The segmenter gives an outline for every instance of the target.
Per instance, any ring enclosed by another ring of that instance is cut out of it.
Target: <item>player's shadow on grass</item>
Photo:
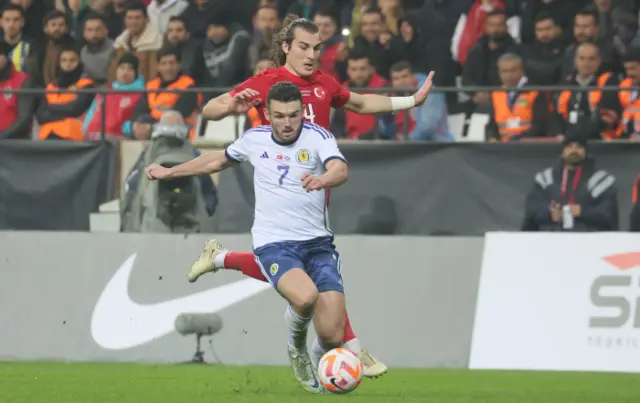
[[[397,212],[397,207],[394,200],[386,196],[378,196],[372,200],[369,211],[358,218],[358,223],[354,233],[358,234],[379,235],[395,235],[400,227],[400,223]]]

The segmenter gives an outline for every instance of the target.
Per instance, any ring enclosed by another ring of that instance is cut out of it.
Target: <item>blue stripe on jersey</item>
[[[323,139],[327,139],[334,138],[333,134],[328,131],[322,127],[316,124],[310,122],[304,121],[303,122],[303,128],[311,130],[321,135]]]

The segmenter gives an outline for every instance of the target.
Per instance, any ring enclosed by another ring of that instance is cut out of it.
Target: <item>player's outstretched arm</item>
[[[347,110],[362,114],[370,114],[392,112],[402,110],[410,109],[416,106],[422,105],[426,100],[431,90],[433,80],[434,72],[431,72],[423,85],[413,96],[403,97],[391,97],[374,94],[358,94],[351,91],[349,99],[344,106]]]
[[[259,99],[254,99],[260,94],[256,91],[248,88],[231,95],[231,93],[226,93],[214,98],[207,102],[202,111],[202,115],[203,119],[217,121],[223,119],[228,116],[245,113],[253,107],[260,104],[261,100]]]
[[[164,167],[157,164],[152,164],[144,171],[150,180],[159,179],[166,179],[215,173],[223,170],[233,165],[233,162],[226,157],[225,151],[216,151],[203,154],[185,163],[169,168]]]
[[[348,166],[343,160],[336,158],[327,162],[325,166],[326,172],[320,176],[313,176],[309,174],[303,174],[302,181],[303,187],[308,191],[320,190],[324,189],[337,187],[345,183],[348,179]]]

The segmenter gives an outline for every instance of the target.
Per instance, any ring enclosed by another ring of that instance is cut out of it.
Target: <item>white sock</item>
[[[320,360],[327,351],[321,346],[317,337],[315,337],[313,342],[312,345],[310,356],[312,362],[315,368],[318,369]]]
[[[291,307],[287,306],[285,313],[285,320],[288,326],[288,345],[298,350],[306,349],[307,333],[308,327],[312,317],[305,318],[301,317],[293,311]]]
[[[354,338],[345,343],[344,343],[343,347],[357,354],[358,354],[362,347],[358,339]]]
[[[226,251],[224,251],[219,253],[214,257],[213,264],[214,262],[214,267],[219,268],[224,268],[224,261],[226,256],[228,252]]]

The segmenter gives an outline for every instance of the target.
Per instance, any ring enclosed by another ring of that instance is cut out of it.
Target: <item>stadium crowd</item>
[[[97,96],[91,92],[5,95],[1,99],[0,138],[32,138],[33,115],[40,139],[92,140],[103,134],[115,138],[148,138],[150,125],[168,108],[178,110],[195,130],[196,115],[205,102],[269,66],[273,36],[289,13],[315,20],[324,42],[318,65],[346,86],[364,91],[392,87],[404,92],[420,86],[430,71],[435,71],[436,87],[463,87],[457,92],[433,92],[426,103],[406,113],[363,115],[337,110],[332,116],[332,128],[337,137],[355,139],[379,138],[397,140],[456,141],[446,118],[452,114],[484,114],[488,116],[485,133],[488,141],[512,141],[534,137],[560,138],[572,125],[592,125],[587,135],[595,139],[637,138],[640,131],[640,101],[634,88],[640,83],[640,33],[638,29],[639,0],[459,0],[190,0],[4,0],[2,7],[0,53],[0,87],[8,91],[17,88],[45,88],[52,91],[108,87],[117,92]],[[203,88],[202,92],[135,93],[145,87],[149,90]],[[574,91],[580,87],[628,87],[627,91]],[[558,91],[539,91],[526,88],[532,85],[558,86]],[[503,87],[503,91],[469,91],[475,87]],[[248,111],[247,125],[257,123],[255,111]]]

